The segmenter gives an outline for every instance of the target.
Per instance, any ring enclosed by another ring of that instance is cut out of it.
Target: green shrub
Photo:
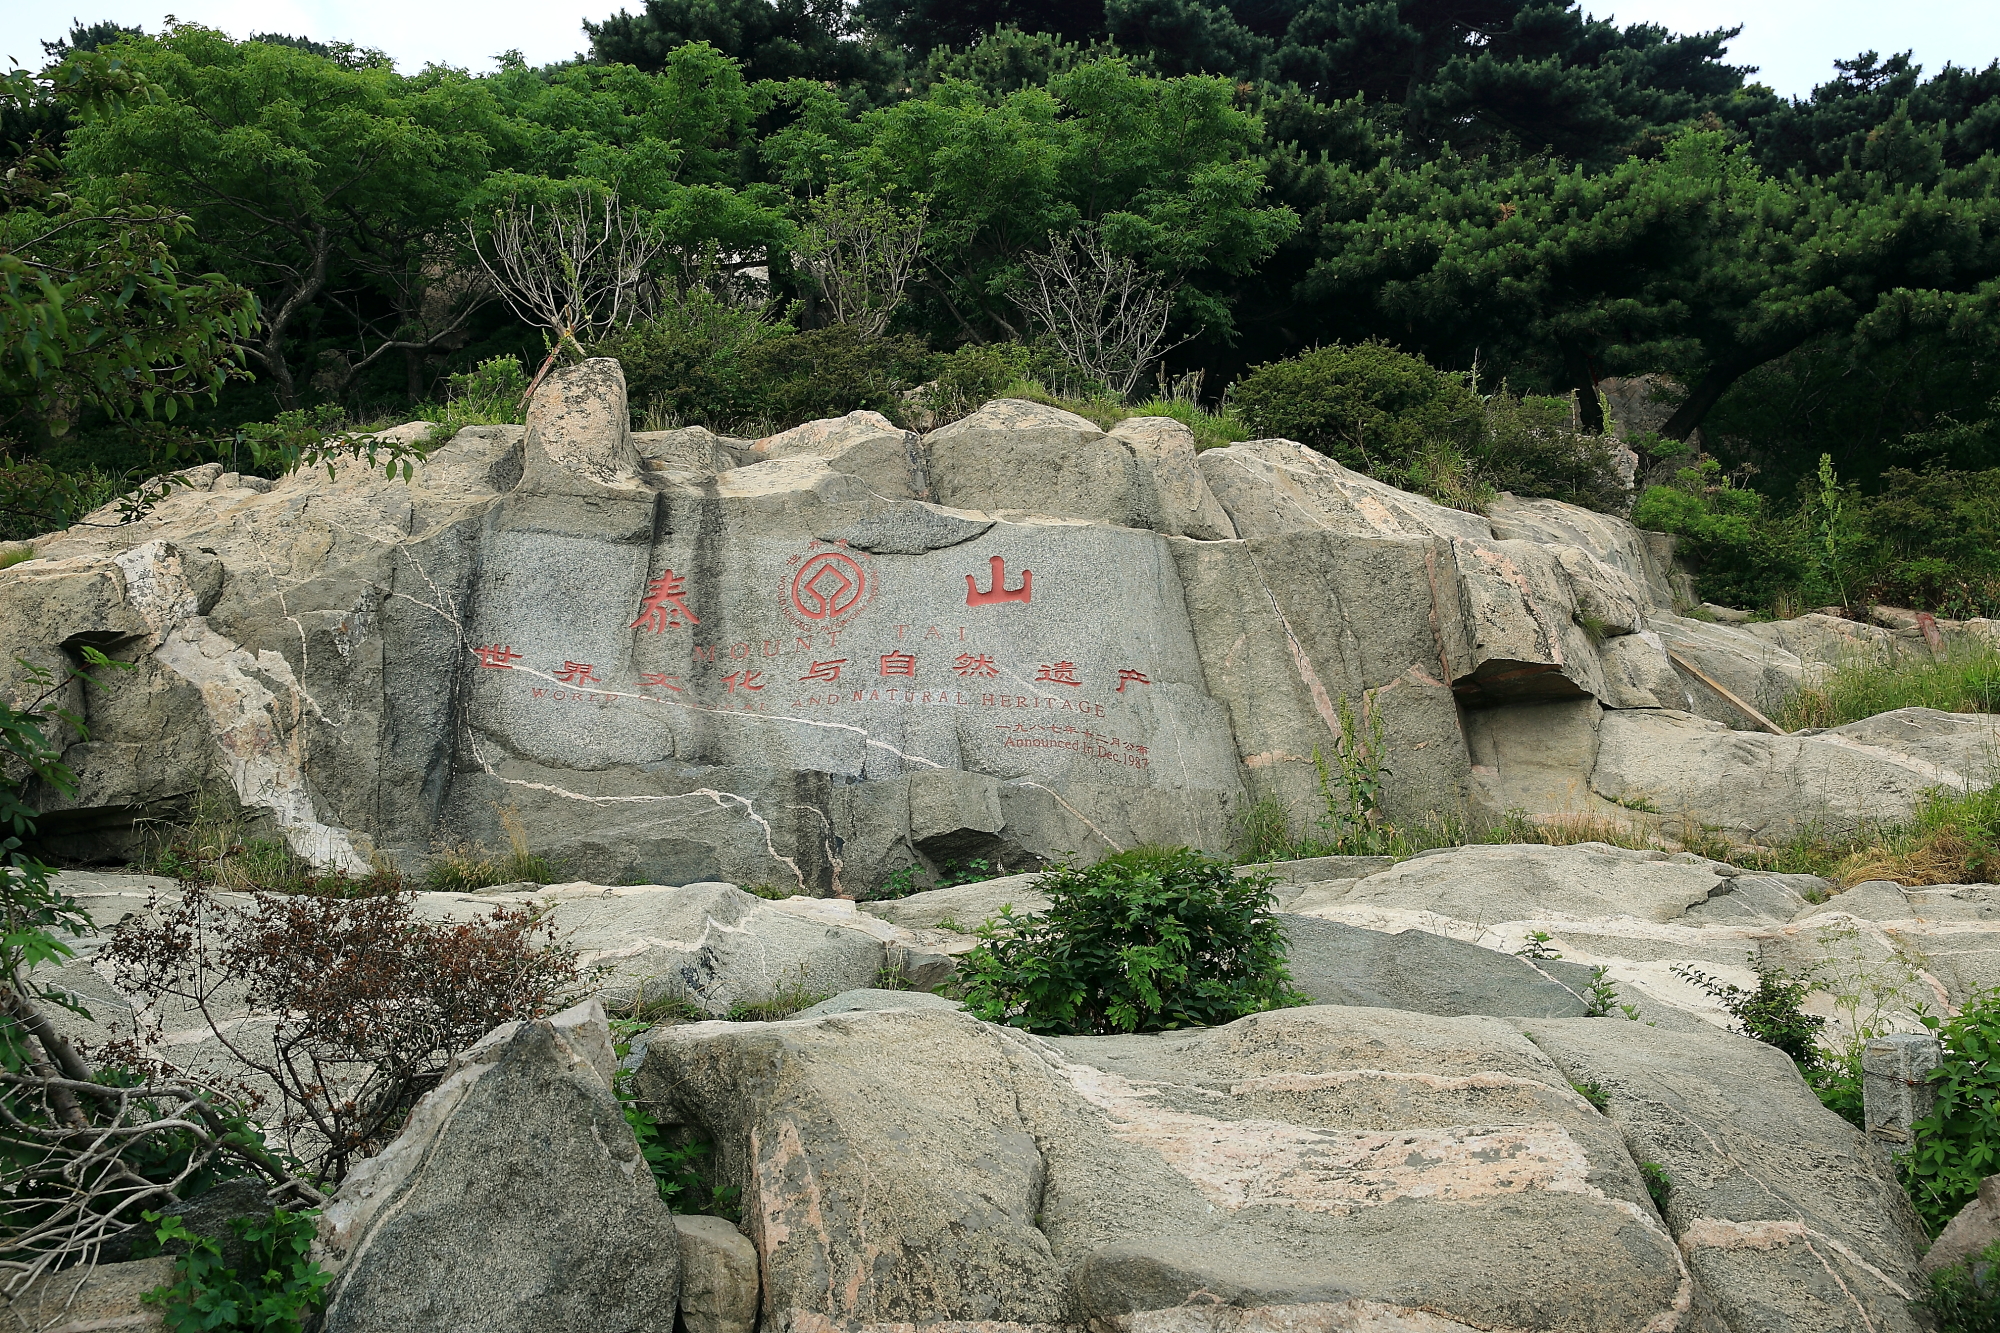
[[[299,1333],[324,1299],[324,1289],[333,1277],[310,1257],[317,1213],[277,1210],[267,1219],[231,1219],[229,1227],[246,1245],[240,1270],[225,1265],[219,1245],[212,1239],[195,1235],[176,1217],[162,1219],[158,1213],[144,1213],[145,1220],[156,1224],[155,1240],[162,1245],[175,1244],[185,1247],[175,1261],[173,1280],[143,1296],[144,1303],[159,1310],[168,1333]]]
[[[1639,496],[1630,515],[1636,527],[1677,535],[1679,553],[1693,566],[1696,591],[1703,600],[1731,606],[1769,607],[1804,583],[1801,554],[1792,529],[1772,515],[1765,495],[1733,482],[1712,458],[1679,470],[1670,484],[1648,486]]]
[[[1237,876],[1231,864],[1184,847],[1121,852],[1087,868],[1059,865],[1038,878],[1035,886],[1052,900],[1046,913],[1016,917],[1009,908],[977,930],[981,943],[963,959],[966,1008],[980,1018],[1050,1034],[1138,1032],[1220,1024],[1250,1014],[1307,1002],[1292,986],[1284,961],[1285,940],[1273,912],[1270,876]]]
[[[1259,436],[1291,438],[1358,470],[1401,469],[1428,441],[1443,440],[1469,450],[1478,443],[1481,403],[1462,377],[1436,370],[1420,357],[1404,353],[1384,342],[1373,340],[1357,344],[1338,344],[1256,367],[1230,389],[1230,401],[1240,416]]]
[[[1930,1289],[1922,1299],[1922,1305],[1936,1317],[1939,1333],[2000,1333],[2000,1242],[1996,1242],[1966,1262],[1940,1269],[1930,1275]]]
[[[620,331],[591,350],[619,361],[626,377],[628,402],[649,429],[701,423],[728,434],[763,413],[758,382],[747,361],[756,348],[791,335],[791,327],[723,300],[699,286],[649,320]]]
[[[923,393],[922,405],[933,414],[933,426],[943,425],[969,415],[989,401],[1007,395],[1008,388],[1029,374],[1029,350],[1018,343],[969,344],[939,358],[931,381]]]
[[[1485,434],[1471,454],[1481,484],[1525,498],[1551,498],[1609,513],[1623,509],[1628,491],[1615,467],[1611,442],[1604,436],[1585,433],[1575,425],[1569,399],[1543,396],[1516,397],[1504,387],[1485,401]]]
[[[933,872],[917,864],[901,867],[889,873],[870,897],[874,899],[899,898],[930,890],[989,880],[1012,873],[1002,863],[981,858],[971,858],[964,861],[945,860]]]
[[[1688,964],[1677,965],[1670,970],[1712,996],[1736,1021],[1744,1034],[1784,1051],[1807,1077],[1819,1070],[1824,1059],[1816,1041],[1826,1019],[1805,1012],[1802,1005],[1816,987],[1810,976],[1795,977],[1779,969],[1759,966],[1754,954],[1750,960],[1758,975],[1758,987],[1751,991],[1720,980]]]
[[[900,422],[905,413],[904,393],[927,380],[935,360],[922,341],[906,334],[868,339],[851,325],[835,325],[762,339],[745,350],[741,363],[754,392],[755,409],[776,429],[859,410],[873,410]]]
[[[1941,1041],[1943,1060],[1930,1078],[1936,1099],[1932,1112],[1913,1126],[1914,1147],[1900,1160],[1904,1183],[1921,1218],[1933,1236],[1975,1196],[1981,1179],[2000,1171],[2000,989],[1970,996],[1957,1016],[1946,1019],[1927,1013],[1919,1018]]]

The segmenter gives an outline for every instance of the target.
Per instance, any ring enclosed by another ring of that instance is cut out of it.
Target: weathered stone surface
[[[2000,1240],[2000,1176],[1989,1176],[1981,1181],[1977,1194],[1946,1226],[1922,1257],[1920,1267],[1926,1274],[1967,1261],[1979,1255]]]
[[[1741,628],[1745,632],[1793,655],[1802,662],[1831,666],[1853,661],[1883,661],[1897,653],[1897,640],[1892,632],[1877,626],[1816,612],[1790,620],[1744,623]]]
[[[539,491],[556,494],[581,488],[631,486],[640,468],[639,455],[632,442],[622,368],[614,359],[597,358],[556,370],[546,377],[529,403],[524,456],[525,482]]]
[[[1125,444],[1132,452],[1153,493],[1151,503],[1159,531],[1204,540],[1230,540],[1238,535],[1226,511],[1215,497],[1197,464],[1197,452],[1192,431],[1180,422],[1168,417],[1132,417],[1115,424],[1109,436]]]
[[[1947,713],[1932,709],[1912,707],[1893,710],[1841,726],[1822,733],[1908,756],[1975,782],[1990,782],[2000,769],[2000,716],[1977,713]]]
[[[675,1027],[652,1042],[637,1087],[665,1113],[713,1133],[726,1174],[744,1186],[745,1215],[764,1267],[764,1326],[796,1329],[979,1320],[1040,1327],[1087,1322],[1110,1329],[1232,1329],[1303,1320],[1327,1327],[1437,1328],[1562,1326],[1605,1331],[1680,1324],[1699,1301],[1614,1129],[1580,1100],[1544,1056],[1498,1020],[1322,1007],[1256,1016],[1210,1032],[1044,1042],[955,1014],[904,1010],[765,1024]]]
[[[165,1327],[159,1312],[141,1302],[146,1293],[172,1281],[174,1260],[168,1255],[154,1258],[65,1270],[41,1278],[9,1301],[0,1300],[0,1333],[145,1333]]]
[[[1360,881],[1345,899],[1350,904],[1370,904],[1411,912],[1431,911],[1457,920],[1498,922],[1533,918],[1630,916],[1657,922],[1671,921],[1707,899],[1724,881],[1713,863],[1697,857],[1587,844],[1569,847],[1526,845],[1472,846],[1415,858]]]
[[[633,446],[643,458],[664,468],[685,471],[698,477],[716,475],[742,465],[755,442],[720,436],[700,425],[661,431],[632,433]]]
[[[1129,445],[1111,439],[1087,420],[1062,410],[1022,400],[1001,399],[924,437],[937,503],[958,508],[1014,517],[1031,513],[1139,527],[1154,527],[1158,518],[1148,480],[1142,476]]]
[[[1604,691],[1602,701],[1607,708],[1688,708],[1693,701],[1686,684],[1670,660],[1664,642],[1657,633],[1649,630],[1610,638],[1599,645],[1599,657],[1603,667]]]
[[[1022,874],[921,892],[900,898],[859,903],[860,911],[899,926],[915,928],[938,926],[940,922],[951,921],[969,931],[1010,905],[1018,916],[1046,911],[1051,901],[1032,886],[1036,875]]]
[[[903,1009],[934,1009],[955,1011],[961,1008],[958,1001],[921,991],[905,991],[864,988],[844,992],[805,1009],[792,1016],[798,1019],[817,1018],[837,1014]]]
[[[786,991],[828,995],[874,984],[887,961],[884,940],[864,930],[787,910],[725,883],[698,883],[683,887],[570,884],[525,894],[419,894],[418,913],[432,918],[463,919],[486,915],[499,904],[540,904],[578,953],[582,966],[608,969],[596,984],[600,993],[615,1001],[630,998],[643,986],[649,995],[680,994],[715,1016],[725,1015],[737,1003],[763,1003]]]
[[[1387,795],[1386,810],[1399,821],[1453,816],[1465,808],[1469,776],[1453,682],[1472,670],[1471,628],[1445,543],[1428,537],[1350,536],[1318,530],[1231,543],[1171,542],[1209,689],[1227,710],[1238,754],[1253,795],[1275,797],[1303,829],[1323,810],[1313,753],[1329,754],[1341,742],[1343,706],[1363,730],[1380,721],[1384,745],[1399,772]],[[1385,600],[1383,587],[1403,588],[1407,595]]]
[[[1782,840],[1792,830],[1811,825],[1830,833],[1907,819],[1925,791],[1940,784],[1961,785],[1963,777],[1935,764],[1834,734],[1781,736],[1738,731],[1673,710],[1605,712],[1598,728],[1599,743],[1590,781],[1595,794],[1626,806],[1648,806],[1670,820],[1692,818],[1720,828],[1744,841]]]
[[[1503,492],[1488,508],[1487,517],[1495,537],[1505,540],[1524,540],[1577,548],[1626,577],[1645,592],[1648,609],[1671,613],[1676,609],[1674,565],[1646,539],[1663,535],[1642,533],[1627,520],[1551,499],[1524,499]]]
[[[729,1222],[719,1217],[676,1215],[673,1220],[679,1237],[681,1260],[680,1311],[688,1333],[752,1333],[757,1319],[759,1290],[758,1256],[755,1247]]]
[[[1416,929],[1390,934],[1306,916],[1280,913],[1287,945],[1286,962],[1295,985],[1317,1003],[1394,1009],[1445,1016],[1467,1015],[1581,1017],[1588,1009],[1582,994],[1589,983],[1589,969],[1561,961],[1533,963],[1515,956]]]
[[[1661,614],[1649,617],[1649,628],[1659,634],[1666,648],[1767,716],[1779,711],[1785,700],[1804,681],[1804,665],[1796,655],[1749,632],[1748,627],[1734,627]],[[1682,672],[1684,691],[1694,702],[1688,711],[1736,729],[1755,729],[1755,722],[1691,673]]]
[[[1494,532],[1483,517],[1438,505],[1355,472],[1301,444],[1273,438],[1202,451],[1196,461],[1213,494],[1227,512],[1240,538],[1259,538],[1313,529],[1350,536],[1434,537],[1490,540]]]
[[[1567,1019],[1524,1024],[1533,1041],[1573,1080],[1597,1082],[1634,1157],[1661,1165],[1672,1185],[1663,1211],[1689,1267],[1732,1333],[1888,1333],[1924,1327],[1909,1303],[1923,1288],[1916,1266],[1923,1235],[1889,1164],[1843,1119],[1821,1106],[1782,1052],[1749,1038],[1675,1033],[1617,1020]]]
[[[748,462],[807,456],[823,459],[831,469],[858,477],[886,497],[913,499],[928,499],[930,489],[927,465],[918,435],[896,426],[879,413],[858,410],[840,418],[813,421],[757,441],[748,451]]]
[[[682,1265],[677,1231],[610,1087],[614,1063],[602,1008],[595,1001],[550,1020],[502,1025],[458,1058],[446,1079],[418,1105],[397,1141],[350,1173],[319,1223],[329,1266],[338,1266],[322,1322],[326,1333],[457,1333],[474,1327],[500,1333],[548,1333],[587,1328],[608,1333],[671,1333]]]

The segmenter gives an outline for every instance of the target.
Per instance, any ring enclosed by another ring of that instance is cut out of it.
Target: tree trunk
[[[1750,371],[1797,348],[1816,333],[1817,329],[1806,330],[1782,335],[1767,342],[1716,361],[1700,378],[1661,428],[1660,435],[1685,442],[1700,425],[1706,415],[1735,382]]]
[[[1588,353],[1582,347],[1564,341],[1562,348],[1566,381],[1576,393],[1580,421],[1583,429],[1592,434],[1602,434],[1606,425]]]

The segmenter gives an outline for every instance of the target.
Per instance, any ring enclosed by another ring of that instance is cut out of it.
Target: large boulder
[[[1524,499],[1504,492],[1488,506],[1487,517],[1495,537],[1510,540],[1525,540],[1580,549],[1645,590],[1649,609],[1670,613],[1694,600],[1685,588],[1686,578],[1673,563],[1670,537],[1664,547],[1657,541],[1663,534],[1642,532],[1627,520],[1553,499]]]
[[[157,1309],[143,1303],[144,1295],[173,1281],[174,1259],[169,1255],[154,1258],[71,1268],[43,1276],[9,1298],[0,1298],[0,1333],[153,1333],[166,1325]]]
[[[1528,1025],[1529,1036],[1573,1082],[1596,1084],[1634,1157],[1663,1169],[1669,1188],[1662,1210],[1692,1273],[1732,1333],[1912,1333],[1929,1325],[1912,1303],[1926,1288],[1916,1267],[1924,1236],[1887,1158],[1842,1118],[1821,1106],[1782,1051],[1747,1038],[1682,1034],[1615,1020],[1562,1019]]]
[[[458,1058],[446,1079],[417,1105],[398,1140],[350,1173],[319,1221],[324,1258],[336,1271],[321,1326],[328,1333],[457,1333],[474,1328],[500,1333],[563,1333],[586,1328],[606,1333],[672,1333],[679,1296],[681,1248],[674,1223],[611,1088],[615,1062],[601,1005],[594,1001],[550,1020],[502,1025]]]
[[[1197,464],[1197,448],[1192,430],[1174,418],[1141,416],[1124,419],[1113,427],[1109,437],[1128,446],[1137,462],[1142,479],[1152,490],[1151,510],[1157,515],[1156,526],[1161,532],[1204,540],[1229,540],[1238,535],[1227,513],[1210,490],[1207,481]]]
[[[1294,985],[1316,1003],[1394,1009],[1444,1016],[1475,1014],[1535,1017],[1582,1017],[1587,1011],[1588,968],[1562,961],[1535,961],[1416,928],[1389,933],[1303,915],[1280,913],[1286,945],[1286,964]]]
[[[1376,1009],[1321,1007],[1255,1016],[1209,1032],[1044,1042],[956,1014],[902,1009],[763,1025],[700,1024],[671,1029],[650,1044],[637,1087],[662,1116],[713,1135],[726,1178],[742,1186],[745,1216],[764,1268],[764,1327],[810,1329],[985,1323],[1034,1328],[1235,1330],[1246,1326],[1571,1327],[1602,1331],[1681,1326],[1703,1307],[1613,1125],[1594,1112],[1535,1047],[1498,1019],[1440,1018]]]
[[[930,499],[928,470],[918,435],[896,426],[874,411],[855,411],[843,417],[810,422],[759,440],[747,451],[749,463],[805,456],[822,459],[833,470],[860,478],[886,497],[909,499]]]

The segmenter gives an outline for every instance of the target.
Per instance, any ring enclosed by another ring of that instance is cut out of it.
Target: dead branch
[[[1114,253],[1094,224],[1065,235],[1051,234],[1049,253],[1026,255],[1029,279],[1015,294],[1016,303],[1053,339],[1068,362],[1102,382],[1119,398],[1129,398],[1150,367],[1176,344],[1166,341],[1175,284],[1144,272],[1132,258]]]

